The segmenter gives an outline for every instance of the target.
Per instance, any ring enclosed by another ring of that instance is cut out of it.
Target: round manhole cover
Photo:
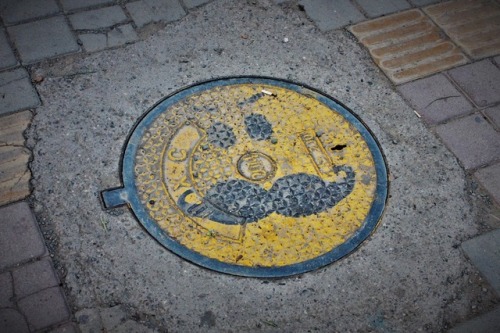
[[[187,260],[214,270],[237,275],[261,277],[280,277],[306,272],[333,262],[355,249],[375,228],[384,208],[387,192],[387,175],[383,156],[376,141],[361,121],[337,101],[315,90],[282,80],[249,77],[222,79],[199,84],[176,93],[158,103],[137,124],[129,139],[123,156],[122,173],[123,187],[104,191],[102,195],[106,208],[128,204],[147,231],[164,246]]]

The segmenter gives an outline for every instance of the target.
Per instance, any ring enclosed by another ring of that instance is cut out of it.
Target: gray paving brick
[[[26,64],[33,63],[44,59],[79,51],[79,47],[73,35],[64,18],[60,16],[47,19],[11,27],[7,29],[20,55],[22,62]],[[34,39],[38,42],[33,43]]]
[[[474,63],[450,70],[448,72],[454,81],[469,95],[476,105],[483,107],[500,101],[500,69],[495,66],[490,60],[485,60]]]
[[[23,265],[23,266],[13,271],[12,273],[16,295],[20,299],[44,289],[56,286],[60,283],[54,271],[51,260],[48,258],[44,258],[39,261]]]
[[[26,333],[30,332],[27,324],[25,319],[19,312],[15,310],[10,308],[0,309],[0,332],[5,332]]]
[[[0,274],[0,308],[8,307],[12,307],[13,305],[13,300],[12,300],[14,296],[13,281],[12,276],[10,272],[7,272]]]
[[[489,193],[492,197],[494,201],[496,201],[500,206],[500,163],[495,164],[479,170],[475,174],[475,176],[484,187]]]
[[[497,105],[497,106],[489,108],[484,110],[484,112],[489,119],[498,127],[496,128],[500,130],[500,105]]]
[[[24,68],[19,68],[14,70],[0,73],[0,115],[12,112],[36,107],[40,105],[40,101],[36,92],[32,85],[28,74]]]
[[[60,0],[64,10],[66,11],[70,11],[78,9],[86,8],[98,5],[102,5],[109,4],[114,2],[114,0]]]
[[[81,34],[78,36],[82,43],[85,50],[89,52],[92,52],[102,50],[107,48],[107,34],[103,33],[84,33],[86,34]]]
[[[126,5],[126,7],[138,28],[140,28],[150,23],[162,21],[167,22],[175,21],[186,15],[186,13],[180,4],[177,0],[168,0],[164,1],[158,0],[142,0],[140,1],[132,2]]]
[[[78,333],[78,331],[76,327],[73,323],[66,323],[62,325],[47,332],[50,333]]]
[[[15,66],[18,63],[12,50],[11,47],[8,42],[4,29],[0,29],[0,69],[3,69]]]
[[[59,12],[59,8],[55,0],[2,0],[0,3],[0,14],[5,24],[9,25],[36,18],[47,16]]]
[[[211,1],[212,0],[184,0],[184,2],[185,6],[189,9],[205,4]]]
[[[119,26],[114,28],[106,33],[93,34],[91,33],[83,34],[79,35],[80,40],[81,40],[86,51],[91,52],[97,51],[112,47],[119,46],[138,40],[137,34],[131,25],[127,24],[128,25]]]
[[[376,1],[370,0],[355,0],[365,11],[369,17],[376,17],[403,10],[411,7],[407,1],[403,0],[380,0]]]
[[[91,29],[97,29],[110,27],[123,22],[127,20],[126,16],[122,9],[118,6],[109,7],[77,13],[69,16],[69,19],[74,29],[78,30]]]
[[[402,85],[397,88],[405,98],[409,101],[412,106],[422,117],[426,123],[435,124],[446,120],[452,117],[467,114],[473,110],[473,106],[455,87],[445,76],[438,74],[433,76],[408,83]]]
[[[500,134],[479,114],[475,114],[459,119],[450,122],[436,127],[437,134],[441,137],[444,142],[457,157],[466,169],[470,169],[479,167],[500,157]]]
[[[500,332],[500,307],[498,307],[493,310],[489,312],[478,317],[461,324],[446,332],[451,333],[496,333]]]
[[[467,241],[462,244],[462,247],[466,254],[469,258],[496,291],[498,293],[500,293],[500,229],[496,229],[480,236]]]
[[[40,232],[38,226],[28,205],[24,201],[0,208],[0,254],[0,269],[1,269],[35,258],[40,257],[46,254],[46,249]]]
[[[34,330],[39,330],[64,321],[68,319],[70,315],[70,313],[66,304],[61,288],[57,287],[46,289],[22,299],[18,303],[19,308],[26,318],[30,327]]]
[[[320,30],[327,31],[340,28],[346,25],[358,22],[365,19],[364,15],[348,0],[340,0],[336,1],[324,0],[303,0],[299,2],[304,8],[308,16],[313,20]]]
[[[138,37],[131,24],[125,25],[116,27],[107,33],[108,43],[108,47],[113,47],[123,45],[134,41],[138,39]]]

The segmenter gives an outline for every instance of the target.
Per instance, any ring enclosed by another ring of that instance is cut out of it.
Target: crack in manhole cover
[[[167,97],[147,112],[136,126],[128,140],[122,160],[122,187],[101,192],[106,208],[127,204],[140,222],[157,241],[170,250],[193,263],[221,272],[244,276],[265,277],[279,277],[302,273],[327,265],[354,250],[375,228],[382,214],[387,194],[387,174],[383,156],[375,139],[361,121],[337,101],[315,90],[289,82],[269,78],[242,77],[221,79],[195,85]]]

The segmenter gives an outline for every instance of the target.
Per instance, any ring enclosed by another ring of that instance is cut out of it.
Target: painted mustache
[[[304,173],[293,174],[282,177],[276,180],[271,188],[267,191],[259,185],[240,179],[233,179],[218,183],[209,189],[201,203],[193,204],[186,202],[186,197],[195,191],[191,189],[184,192],[179,198],[177,204],[185,213],[191,216],[205,218],[228,225],[240,225],[246,223],[255,222],[269,215],[274,212],[287,217],[303,217],[325,211],[333,207],[352,192],[355,184],[355,173],[350,166],[336,166],[333,171],[337,174],[342,171],[347,174],[340,182],[326,182],[317,176]]]

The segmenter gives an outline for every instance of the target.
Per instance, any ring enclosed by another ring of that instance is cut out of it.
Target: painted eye
[[[246,130],[250,137],[255,140],[265,140],[270,138],[273,132],[271,123],[264,116],[260,114],[252,114],[244,118],[245,127],[246,125]]]
[[[223,148],[227,148],[231,146],[236,142],[236,138],[234,134],[233,129],[227,125],[219,122],[217,122],[211,126],[207,132],[208,134],[208,140],[213,144],[219,147]]]

